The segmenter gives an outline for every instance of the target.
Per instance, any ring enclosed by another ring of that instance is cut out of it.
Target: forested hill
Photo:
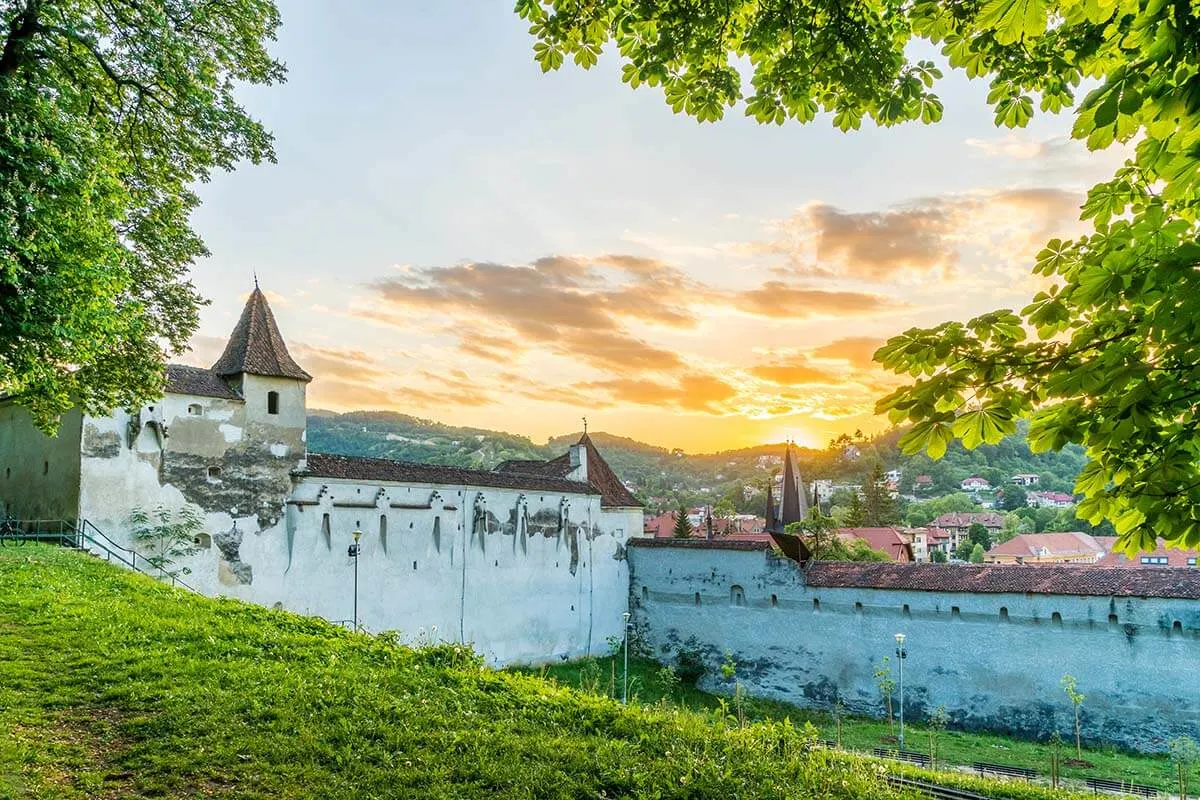
[[[964,478],[979,474],[997,487],[1019,472],[1040,475],[1039,489],[1068,492],[1084,462],[1083,450],[1073,445],[1058,453],[1031,454],[1022,428],[996,446],[983,446],[971,452],[954,443],[940,461],[901,455],[896,445],[900,432],[895,430],[873,438],[845,439],[827,450],[801,449],[800,466],[805,479],[828,479],[838,483],[859,483],[877,460],[887,469],[901,469],[901,492],[909,493],[918,475],[928,475],[933,483],[919,494],[928,498],[956,491]],[[309,416],[308,445],[314,451],[490,469],[502,460],[551,458],[562,454],[581,434],[567,433],[541,445],[524,436],[487,430],[452,426],[393,412],[363,411],[343,414],[315,411]],[[745,496],[744,486],[762,487],[784,449],[780,443],[709,454],[687,454],[682,448],[668,449],[601,432],[593,432],[592,438],[619,476],[634,487],[642,499],[658,498],[652,506],[707,502],[728,496],[742,510],[755,510],[763,501]]]

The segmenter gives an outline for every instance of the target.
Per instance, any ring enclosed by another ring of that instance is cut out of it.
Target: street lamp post
[[[903,667],[907,654],[904,644],[906,637],[904,633],[896,633],[895,638],[897,645],[896,654],[898,658],[899,672],[899,749],[904,750],[904,669]]]
[[[624,655],[623,678],[623,704],[627,704],[628,694],[628,651],[630,623],[631,614],[628,611],[623,613],[624,635]]]
[[[352,532],[353,542],[348,549],[348,556],[352,558],[354,563],[353,604],[353,624],[355,632],[359,631],[358,612],[358,565],[361,548],[360,541],[362,533],[359,529]]]

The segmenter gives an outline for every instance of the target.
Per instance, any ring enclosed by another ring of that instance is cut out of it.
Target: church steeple
[[[796,460],[795,450],[789,440],[784,455],[784,469],[779,507],[775,509],[770,482],[767,491],[767,530],[772,531],[783,532],[788,524],[805,520],[809,514],[809,501]]]
[[[248,299],[238,322],[222,355],[212,367],[213,372],[223,377],[230,377],[241,374],[249,374],[270,377],[284,377],[308,382],[313,378],[291,358],[266,299],[255,279],[255,287]]]
[[[784,460],[784,472],[780,510],[780,528],[785,528],[788,524],[805,520],[808,516],[809,508],[808,499],[796,461],[794,448],[789,440],[786,448]]]

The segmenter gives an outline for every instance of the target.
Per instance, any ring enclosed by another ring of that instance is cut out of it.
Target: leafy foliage
[[[0,390],[27,407],[43,430],[54,431],[59,414],[78,404],[90,414],[141,403],[162,394],[164,349],[182,351],[196,326],[200,299],[186,275],[191,262],[208,251],[187,222],[199,200],[192,186],[244,159],[254,162],[273,158],[271,137],[234,99],[235,84],[269,84],[283,79],[283,68],[264,50],[280,22],[271,0],[231,0],[217,4],[158,0],[85,0],[65,4],[43,0],[0,0],[0,176]]]
[[[162,575],[172,577],[190,574],[190,567],[178,564],[179,560],[195,554],[199,550],[194,539],[203,529],[203,521],[192,505],[187,505],[177,511],[173,511],[159,504],[151,513],[140,507],[134,507],[129,518],[131,535],[136,549],[144,550],[148,560]]]
[[[1077,750],[1077,758],[1082,760],[1081,719],[1081,708],[1086,696],[1077,689],[1077,678],[1069,674],[1063,674],[1061,681],[1064,690],[1073,706],[1075,735]]]
[[[910,120],[937,121],[942,107],[931,89],[941,74],[930,62],[910,60],[907,44],[921,38],[939,47],[951,68],[991,80],[988,98],[998,127],[1023,127],[1037,109],[1051,114],[1075,105],[1073,137],[1094,151],[1120,143],[1133,147],[1133,157],[1089,192],[1080,214],[1093,230],[1073,241],[1051,240],[1037,257],[1032,271],[1052,284],[1018,312],[1005,309],[895,336],[875,355],[884,366],[913,380],[877,404],[895,422],[913,425],[901,441],[906,452],[940,458],[956,438],[969,448],[1001,442],[1023,416],[1032,418],[1031,445],[1038,452],[1080,443],[1091,461],[1074,486],[1085,498],[1079,513],[1092,523],[1111,520],[1126,550],[1154,549],[1156,536],[1190,547],[1200,546],[1200,353],[1194,323],[1200,316],[1200,202],[1200,15],[1193,4],[1153,0],[986,0],[968,4],[936,0],[830,4],[816,0],[763,3],[747,0],[698,5],[690,2],[519,0],[515,10],[529,22],[542,69],[556,69],[569,57],[586,69],[612,41],[624,63],[623,81],[660,87],[672,108],[709,122],[739,103],[758,122],[811,121],[823,110],[841,130],[857,128],[866,116],[883,126]],[[1096,86],[1080,100],[1075,91],[1085,79]]]
[[[880,695],[885,705],[889,728],[893,725],[893,696],[896,686],[889,656],[885,656],[874,668],[873,675]]]
[[[1192,738],[1187,736],[1181,736],[1172,740],[1169,745],[1170,760],[1175,768],[1179,791],[1179,797],[1183,800],[1187,800],[1189,789],[1190,777],[1193,767],[1200,758],[1200,748]]]

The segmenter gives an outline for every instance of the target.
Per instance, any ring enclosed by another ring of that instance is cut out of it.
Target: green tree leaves
[[[47,432],[56,428],[58,415],[76,405],[93,414],[144,402],[161,394],[165,352],[182,350],[196,327],[200,298],[186,276],[191,261],[207,252],[187,220],[199,201],[192,186],[243,160],[272,159],[271,135],[242,109],[234,97],[235,83],[270,83],[283,79],[283,68],[264,50],[280,23],[277,11],[269,0],[232,0],[220,4],[130,3],[97,0],[55,5],[37,0],[0,0],[0,271],[0,395],[15,395]]]
[[[1011,45],[1027,37],[1035,37],[1041,35],[1047,27],[1048,3],[1044,0],[987,0],[980,11],[976,22],[980,28],[993,31],[997,43],[1001,45]]]
[[[1084,496],[1079,513],[1093,522],[1111,519],[1127,547],[1153,546],[1156,535],[1187,546],[1200,546],[1200,324],[1200,32],[1193,6],[1156,0],[982,0],[974,5],[932,0],[862,4],[799,0],[778,3],[615,0],[586,5],[571,0],[521,0],[517,12],[534,22],[536,39],[574,51],[604,23],[633,75],[660,77],[673,108],[701,119],[716,119],[707,97],[713,93],[724,109],[745,101],[747,114],[762,122],[809,121],[822,114],[839,130],[857,130],[867,119],[880,126],[941,118],[941,103],[932,91],[940,75],[932,65],[907,59],[915,37],[936,44],[953,68],[990,81],[989,101],[998,127],[1026,126],[1036,109],[1052,113],[1071,107],[1083,79],[1097,86],[1079,103],[1072,136],[1091,150],[1135,142],[1131,159],[1088,193],[1080,215],[1093,229],[1074,241],[1051,240],[1029,267],[1052,283],[1019,312],[1006,310],[898,334],[875,353],[878,363],[912,380],[876,404],[893,423],[911,426],[900,441],[905,452],[940,457],[956,437],[970,448],[999,440],[1023,416],[1031,416],[1030,444],[1038,452],[1079,443],[1091,460],[1074,489]],[[744,101],[732,76],[744,73],[755,90]]]

